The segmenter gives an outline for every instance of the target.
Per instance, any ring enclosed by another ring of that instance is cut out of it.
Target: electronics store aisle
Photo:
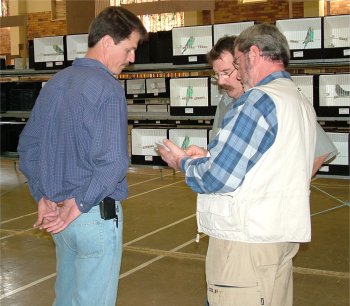
[[[130,191],[129,199],[123,203],[124,213],[124,249],[117,306],[203,306],[205,298],[204,260],[208,241],[207,237],[202,237],[198,245],[194,240],[196,235],[195,206],[196,195],[185,185],[183,175],[172,171],[147,168],[130,168],[128,176]],[[36,215],[36,205],[29,194],[25,178],[17,171],[13,160],[1,159],[1,277],[0,306],[50,306],[54,297],[53,288],[55,277],[55,261],[54,246],[50,235],[32,228]],[[317,178],[312,183],[311,204],[313,231],[313,243],[303,245],[294,263],[295,295],[295,306],[344,306],[349,304],[349,180],[339,179],[325,179]]]

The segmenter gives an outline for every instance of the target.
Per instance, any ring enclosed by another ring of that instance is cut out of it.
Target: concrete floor
[[[128,177],[130,189],[130,197],[123,203],[124,213],[124,249],[117,306],[203,306],[205,299],[205,285],[204,262],[208,239],[203,236],[198,245],[194,240],[196,233],[195,208],[195,194],[185,185],[183,176],[168,169],[164,170],[137,167],[129,169]],[[36,215],[36,205],[29,193],[25,178],[15,169],[13,160],[2,159],[0,183],[1,189],[1,277],[0,306],[50,306],[54,298],[53,286],[55,279],[55,260],[54,245],[50,235],[32,228]],[[349,306],[349,180],[316,178],[312,183],[311,204],[312,215],[313,239],[311,243],[303,245],[294,262],[294,306]]]

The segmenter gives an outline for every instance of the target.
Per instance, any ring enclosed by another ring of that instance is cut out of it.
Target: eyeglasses
[[[237,71],[240,67],[240,63],[237,63],[237,60],[243,55],[247,53],[243,53],[241,54],[236,58],[234,58],[233,63],[232,63],[236,70],[237,68]]]
[[[227,73],[218,73],[212,76],[212,78],[218,81],[220,78],[224,79],[228,79],[236,69],[235,67],[231,72]]]

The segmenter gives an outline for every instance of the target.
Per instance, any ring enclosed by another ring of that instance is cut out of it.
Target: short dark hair
[[[261,56],[268,58],[273,61],[282,61],[285,67],[287,67],[289,63],[290,57],[290,52],[288,43],[286,38],[275,25],[264,23],[254,25],[242,31],[235,41],[235,46],[239,51],[244,53],[248,52],[253,45],[257,46],[261,52]]]
[[[111,36],[115,43],[117,44],[130,36],[132,32],[137,31],[140,35],[140,43],[147,38],[147,31],[139,18],[131,12],[124,8],[115,6],[110,6],[101,11],[92,22],[89,27],[88,42],[88,47],[90,48],[95,46],[99,42],[101,38],[107,35]]]
[[[212,65],[213,61],[214,61],[220,58],[221,54],[225,51],[230,52],[233,56],[234,52],[234,45],[236,37],[237,36],[231,36],[225,35],[218,40],[211,50],[207,55],[207,59],[209,64]]]

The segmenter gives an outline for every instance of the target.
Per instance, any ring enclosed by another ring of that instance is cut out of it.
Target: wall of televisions
[[[219,38],[225,35],[238,35],[241,31],[255,23],[253,20],[245,22],[183,27],[176,27],[171,30],[149,33],[149,40],[138,48],[134,65],[116,77],[124,89],[128,104],[129,122],[132,126],[130,137],[131,164],[164,165],[154,148],[155,142],[167,137],[182,147],[192,144],[196,144],[207,147],[212,120],[218,103],[223,93],[211,77],[211,69],[207,64],[206,55]],[[350,69],[340,70],[334,69],[333,73],[321,73],[292,74],[294,81],[309,99],[316,111],[319,121],[323,123],[328,134],[336,145],[340,153],[331,163],[320,170],[322,174],[349,176],[349,124],[350,102]],[[276,25],[286,37],[291,50],[291,65],[300,65],[304,67],[311,65],[326,66],[335,64],[339,67],[349,67],[350,59],[350,15],[338,15],[312,18],[277,20]],[[16,136],[25,124],[25,119],[15,116],[9,125],[11,114],[29,112],[34,104],[43,82],[39,81],[24,82],[20,77],[16,82],[2,82],[1,87],[2,139],[1,152],[10,152],[16,149]],[[30,43],[30,68],[44,73],[61,69],[70,65],[75,58],[84,56],[87,50],[87,33],[74,35],[34,38]],[[4,128],[4,117],[9,127]]]

